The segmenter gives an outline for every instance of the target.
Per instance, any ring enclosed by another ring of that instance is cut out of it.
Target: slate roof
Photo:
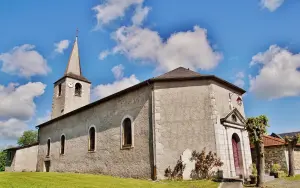
[[[26,148],[34,146],[39,144],[40,143],[36,142],[31,144],[23,146],[18,146],[5,149],[4,151],[15,150]]]
[[[79,80],[84,82],[91,83],[90,81],[83,76],[82,75],[78,75],[71,73],[67,73],[66,75],[65,73],[63,77],[62,77],[53,84],[55,84],[62,80],[63,79],[67,77]]]
[[[159,76],[146,80],[135,85],[125,89],[106,97],[94,102],[82,107],[70,112],[56,118],[50,120],[35,127],[41,127],[49,124],[53,122],[64,118],[89,108],[116,97],[124,94],[130,91],[132,91],[155,82],[181,81],[196,80],[212,80],[216,82],[224,85],[228,87],[241,94],[243,94],[247,91],[239,87],[213,75],[202,75],[198,73],[182,67],[178,67],[178,68]],[[72,77],[69,75],[65,75],[65,76],[60,79],[60,80],[64,78],[65,77]]]
[[[178,78],[178,77],[183,78],[199,77],[203,76],[202,75],[198,73],[182,67],[179,67],[171,71],[161,75],[154,78],[153,77],[154,81],[156,79],[163,79]]]

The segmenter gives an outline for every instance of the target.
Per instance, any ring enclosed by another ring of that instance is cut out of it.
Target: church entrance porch
[[[236,108],[229,112],[224,118],[220,118],[220,124],[216,124],[217,152],[224,164],[221,168],[223,172],[223,177],[228,178],[235,178],[242,177],[247,178],[251,173],[251,166],[252,162],[251,158],[250,145],[247,131],[245,129],[245,123],[246,121]]]

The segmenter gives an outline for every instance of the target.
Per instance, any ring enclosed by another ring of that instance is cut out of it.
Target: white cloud
[[[0,118],[10,119],[11,118],[15,118],[19,119],[24,120],[30,119],[35,113],[35,110],[36,106],[34,102],[34,98],[42,95],[44,92],[46,85],[40,82],[30,82],[22,86],[16,87],[19,85],[15,83],[11,83],[6,87],[0,84]]]
[[[21,136],[24,131],[28,129],[28,126],[24,122],[14,118],[12,118],[6,121],[0,121],[0,143],[2,139],[3,140],[13,140],[17,139]]]
[[[236,79],[234,83],[236,85],[242,88],[243,88],[245,84],[244,80],[244,76],[245,77],[243,72],[238,72],[235,77],[236,77]]]
[[[211,46],[207,38],[207,33],[205,29],[195,26],[192,31],[174,33],[165,43],[157,32],[151,30],[146,28],[142,28],[134,26],[128,27],[123,26],[116,31],[113,35],[113,38],[117,44],[109,54],[121,53],[119,54],[125,54],[129,59],[140,60],[154,63],[158,71],[168,71],[181,66],[195,70],[198,69],[208,70],[216,67],[219,62],[222,58],[222,54],[215,51]]]
[[[124,72],[124,66],[121,64],[118,65],[113,67],[111,71],[113,72],[115,79],[119,80],[119,79],[123,78]]]
[[[3,62],[1,70],[4,72],[11,74],[16,75],[27,77],[29,77],[35,75],[45,75],[52,70],[48,67],[46,59],[45,60],[41,54],[39,54],[35,49],[34,51],[35,45],[25,44],[24,45],[15,47],[10,51],[5,53],[0,54],[0,61],[2,61]]]
[[[101,52],[99,56],[100,61],[101,60],[103,60],[110,54],[109,50],[105,50]]]
[[[270,9],[268,10],[272,12],[274,11],[281,6],[284,2],[284,0],[261,0],[261,2],[260,3],[263,8],[265,8]]]
[[[135,11],[135,13],[132,18],[132,21],[134,25],[142,25],[143,22],[147,16],[150,10],[150,8],[148,7],[143,7],[141,5],[137,6],[137,7]]]
[[[92,98],[97,99],[103,98],[117,92],[127,88],[134,85],[138,84],[140,82],[136,77],[135,75],[131,75],[129,78],[125,77],[110,84],[102,84],[95,87],[92,91]]]
[[[68,40],[62,40],[59,42],[54,44],[55,48],[55,49],[54,51],[58,53],[62,54],[64,53],[64,49],[65,51],[69,46],[70,41]]]
[[[101,26],[109,23],[112,21],[116,20],[116,19],[124,16],[125,15],[125,11],[131,6],[136,5],[140,5],[142,4],[144,0],[105,0],[103,4],[99,5],[96,6],[91,9],[96,12],[97,24],[97,28],[101,27]]]
[[[252,75],[250,78],[250,91],[254,92],[259,98],[270,99],[274,99],[283,97],[296,96],[300,96],[300,74],[299,70],[300,64],[300,54],[294,54],[287,50],[288,49],[281,48],[275,45],[271,45],[267,51],[259,53],[252,57],[252,62],[251,60],[250,67],[258,64],[262,66],[259,71],[258,75],[254,77]]]
[[[50,120],[51,118],[51,112],[49,111],[47,111],[45,115],[41,117],[38,117],[36,121],[36,124],[39,125]]]

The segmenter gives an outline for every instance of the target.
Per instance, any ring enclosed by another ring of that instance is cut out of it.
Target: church
[[[203,150],[216,152],[224,164],[217,170],[221,172],[223,177],[236,177],[242,175],[247,178],[251,172],[250,168],[252,163],[248,134],[245,128],[245,116],[243,99],[244,90],[224,80],[213,75],[203,75],[185,68],[180,67],[161,75],[144,81],[140,83],[94,102],[90,103],[91,82],[82,75],[78,46],[78,37],[76,37],[66,70],[63,76],[54,83],[54,88],[51,120],[37,126],[38,130],[38,143],[28,146],[7,149],[9,156],[6,171],[67,172],[104,174],[115,176],[149,179],[164,179],[165,169],[169,167],[173,168],[176,164],[178,159],[184,155],[190,155],[195,150],[199,152]],[[188,157],[182,157],[183,162],[189,163]],[[183,179],[189,179],[188,175]]]

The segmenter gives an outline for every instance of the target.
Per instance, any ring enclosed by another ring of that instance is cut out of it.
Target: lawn
[[[34,173],[36,172],[5,173],[1,172],[0,175],[0,187],[3,188],[217,188],[219,184],[215,182],[206,180],[192,181],[166,181],[154,182],[146,180],[129,179],[100,175],[79,174],[67,173]]]

